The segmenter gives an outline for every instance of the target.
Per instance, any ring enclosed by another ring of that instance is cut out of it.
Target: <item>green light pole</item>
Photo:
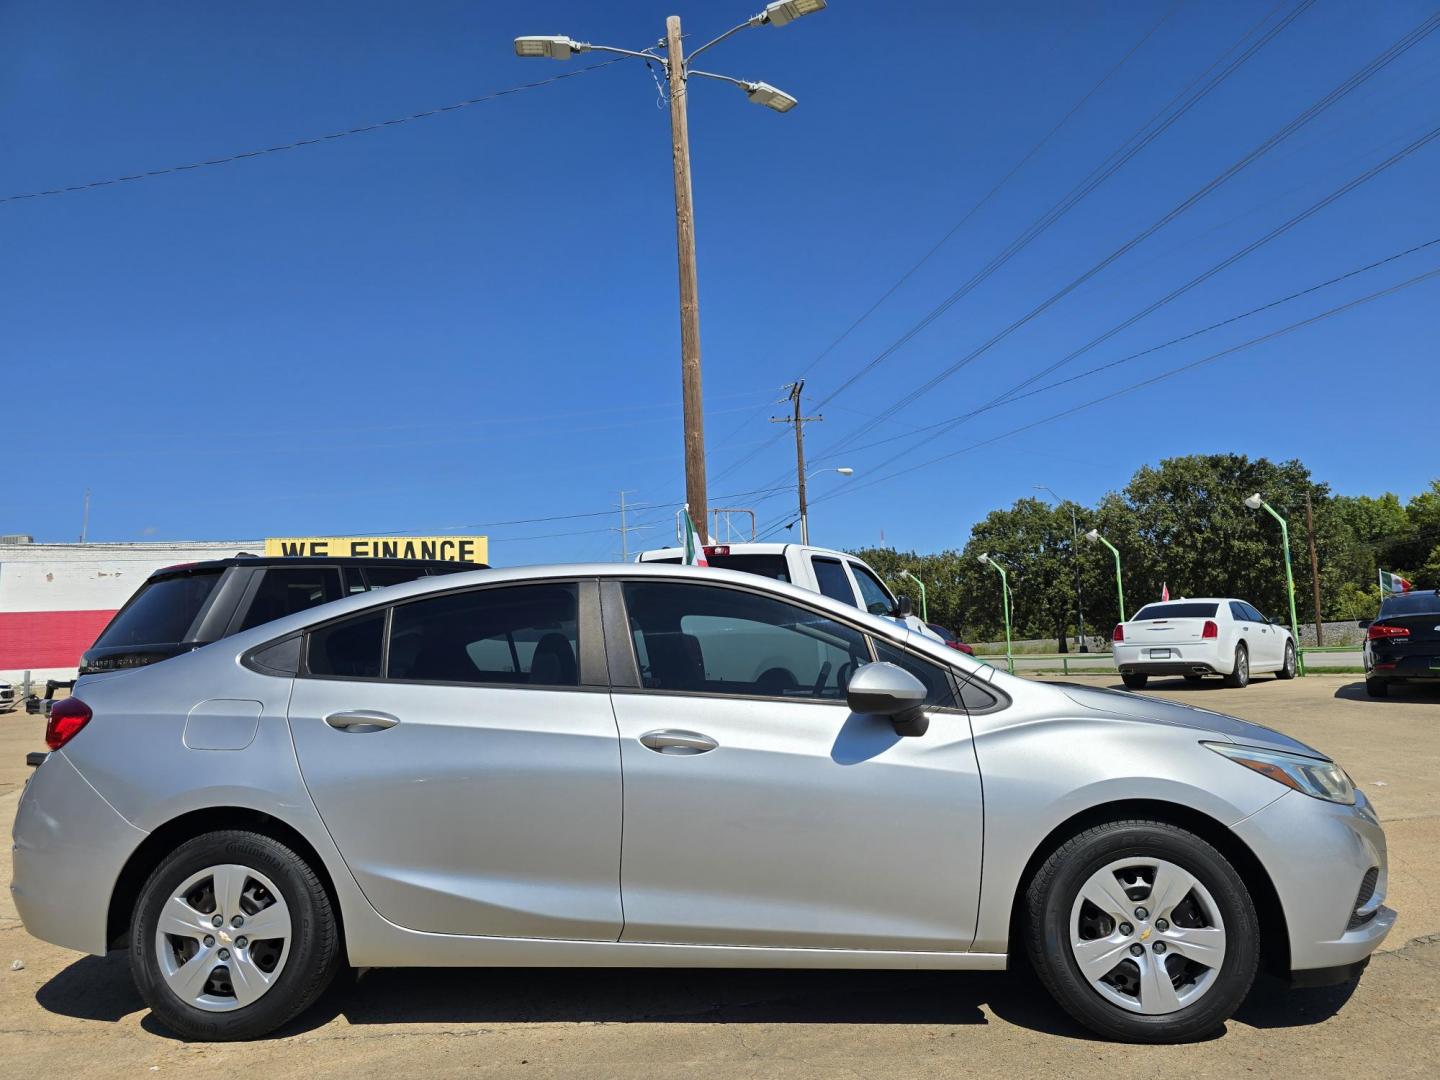
[[[1119,608],[1119,622],[1125,622],[1127,617],[1123,593],[1123,589],[1120,554],[1117,548],[1099,533],[1097,529],[1092,529],[1084,535],[1088,541],[1101,543],[1113,554],[1115,565],[1115,570]]]
[[[920,592],[920,600],[922,612],[922,620],[928,623],[928,609],[926,587],[924,583],[915,575],[907,569],[903,569],[899,572],[899,576],[909,578],[916,585]]]
[[[983,553],[978,557],[981,562],[994,568],[1000,575],[1002,582],[1002,608],[1004,619],[1006,647],[1007,670],[1013,675],[1014,667],[1011,634],[1011,616],[1010,593],[1008,587],[1008,577],[1005,568],[987,553]]]
[[[1244,499],[1245,506],[1253,510],[1263,509],[1269,512],[1279,524],[1281,529],[1291,626],[1297,657],[1297,668],[1300,675],[1306,675],[1298,630],[1295,600],[1295,593],[1288,535],[1288,525],[1284,517],[1265,501],[1258,492]]]

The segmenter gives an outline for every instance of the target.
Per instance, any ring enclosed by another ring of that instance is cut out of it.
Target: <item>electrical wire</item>
[[[0,196],[0,204],[68,194],[231,163],[297,149],[401,125],[455,111],[567,80],[619,62],[625,57],[617,57],[543,79],[499,90],[477,97],[403,116],[331,133],[255,150],[122,176],[51,189]]]
[[[1216,176],[1098,262],[976,348],[886,408],[872,421],[859,427],[822,452],[822,456],[833,455],[889,417],[925,395],[1045,311],[1167,225],[1384,68],[1440,26],[1440,12],[1430,16]],[[1351,183],[1236,256],[1241,257],[1309,215],[1428,142],[1437,133],[1431,132],[1366,174]],[[1181,291],[1198,284],[1198,280],[1186,286]]]

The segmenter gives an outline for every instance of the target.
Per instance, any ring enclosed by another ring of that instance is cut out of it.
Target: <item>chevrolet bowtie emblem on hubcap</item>
[[[1148,939],[1152,932],[1151,928],[1147,926],[1140,935],[1140,940],[1144,941]]]

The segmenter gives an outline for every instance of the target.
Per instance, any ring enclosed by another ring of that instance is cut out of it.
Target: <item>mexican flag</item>
[[[687,505],[683,516],[684,528],[684,550],[683,565],[709,567],[701,541]]]
[[[1382,592],[1391,593],[1403,593],[1413,589],[1413,584],[1408,580],[1395,573],[1379,570],[1379,581]]]
[[[1168,589],[1168,582],[1162,583],[1162,593],[1161,598],[1162,602],[1169,602],[1170,596]]]

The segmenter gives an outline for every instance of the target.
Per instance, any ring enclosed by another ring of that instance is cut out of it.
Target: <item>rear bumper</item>
[[[1123,673],[1162,675],[1215,674],[1228,674],[1233,666],[1233,657],[1221,658],[1213,641],[1204,641],[1165,646],[1120,644],[1111,648],[1116,669]]]
[[[1385,835],[1362,792],[1354,808],[1330,803],[1291,791],[1234,827],[1235,834],[1251,848],[1267,871],[1283,908],[1288,932],[1292,971],[1297,979],[1331,977],[1320,973],[1328,969],[1346,968],[1365,961],[1383,941],[1394,924],[1396,912],[1384,906],[1387,864]],[[1376,886],[1361,904],[1366,873],[1377,869]]]
[[[27,931],[39,939],[70,949],[101,955],[108,951],[107,930],[109,901],[123,864],[147,834],[131,825],[101,797],[61,752],[51,753],[31,774],[17,810],[13,833],[13,900]]]
[[[1440,655],[1416,655],[1412,654],[1397,656],[1367,650],[1365,656],[1367,677],[1386,679],[1425,680],[1440,680]]]

